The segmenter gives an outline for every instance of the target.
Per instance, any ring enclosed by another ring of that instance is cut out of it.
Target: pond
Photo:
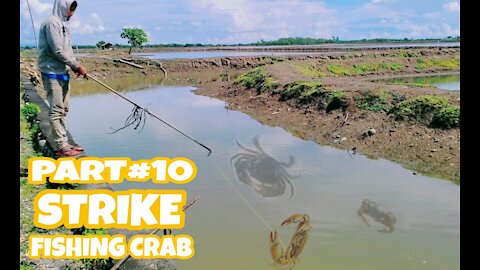
[[[310,55],[323,54],[319,52],[291,52],[287,51],[281,52],[275,51],[237,51],[233,50],[229,51],[215,50],[205,50],[203,51],[170,51],[166,52],[146,53],[134,53],[134,55],[144,57],[151,59],[160,59],[164,60],[179,59],[200,59],[205,58],[228,57],[253,56],[274,56],[297,55]]]
[[[453,91],[460,91],[460,75],[458,74],[456,75],[448,75],[436,76],[418,77],[400,78],[396,78],[385,80],[385,82],[395,84],[402,84],[420,86],[434,86],[440,89],[448,90]]]
[[[126,96],[158,116],[212,149],[212,154],[207,157],[207,151],[159,121],[148,118],[143,131],[127,128],[111,135],[112,128],[120,128],[133,108],[128,103],[112,93],[92,93],[71,97],[68,126],[76,142],[86,147],[89,155],[101,157],[129,157],[133,160],[148,159],[155,157],[186,157],[194,161],[198,169],[197,178],[186,185],[124,182],[116,186],[117,190],[134,189],[185,189],[189,200],[201,195],[200,200],[186,211],[186,226],[172,233],[191,235],[195,241],[195,256],[188,260],[173,260],[179,269],[273,269],[269,248],[270,229],[275,229],[284,246],[289,244],[297,224],[280,227],[282,221],[293,214],[308,214],[310,227],[306,232],[308,238],[294,269],[459,269],[460,255],[460,187],[447,181],[414,174],[395,163],[381,159],[377,160],[300,139],[280,128],[262,124],[243,113],[226,110],[224,101],[193,94],[194,87],[178,86],[153,86],[142,90],[123,92]],[[370,226],[363,222],[358,214],[362,214]],[[305,221],[303,228],[309,228]]]
[[[438,47],[460,47],[460,42],[429,42],[427,43],[385,43],[339,44],[300,45],[293,45],[261,46],[226,46],[219,49],[214,49],[210,48],[202,50],[182,51],[166,51],[150,53],[134,53],[134,55],[145,57],[151,59],[160,59],[164,60],[179,59],[199,59],[204,58],[227,57],[254,56],[275,56],[298,55],[314,55],[325,54],[325,52],[308,51],[310,47],[313,51],[317,48],[325,49],[329,48],[336,49],[363,49],[386,48],[397,48]],[[338,52],[329,52],[328,54],[340,53]],[[304,49],[307,51],[298,51],[300,49]],[[298,49],[296,51],[291,48]]]

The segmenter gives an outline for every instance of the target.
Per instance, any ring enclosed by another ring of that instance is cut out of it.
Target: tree
[[[97,48],[103,48],[103,47],[106,43],[106,42],[102,40],[96,43]]]
[[[123,32],[121,34],[121,38],[127,38],[130,45],[129,54],[130,54],[133,47],[136,46],[140,46],[144,43],[148,42],[147,34],[141,29],[137,28],[122,28]]]

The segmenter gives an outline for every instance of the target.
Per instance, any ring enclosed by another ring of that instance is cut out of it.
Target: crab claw
[[[272,259],[277,262],[282,258],[283,252],[282,248],[281,247],[278,242],[278,235],[276,231],[274,230],[270,232],[270,251]]]
[[[283,227],[289,224],[295,223],[306,222],[310,221],[310,217],[308,215],[304,214],[294,214],[284,220],[281,224],[281,227]]]
[[[277,234],[276,230],[274,230],[270,232],[270,239],[271,243],[273,243],[277,241],[278,233]]]

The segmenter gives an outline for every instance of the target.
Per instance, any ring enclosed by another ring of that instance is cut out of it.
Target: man
[[[38,64],[42,77],[43,85],[47,93],[47,99],[50,107],[49,114],[51,129],[49,136],[49,143],[54,150],[57,157],[68,157],[80,155],[84,149],[79,146],[73,146],[68,143],[66,124],[66,116],[69,109],[68,104],[70,95],[69,76],[68,69],[73,70],[77,75],[86,77],[87,73],[86,69],[77,61],[73,54],[71,43],[70,33],[66,23],[73,15],[77,7],[77,1],[71,0],[56,0],[54,4],[52,14],[42,24],[40,28],[38,50]]]

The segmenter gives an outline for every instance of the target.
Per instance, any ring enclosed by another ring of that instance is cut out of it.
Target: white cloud
[[[430,12],[432,13],[427,13],[423,15],[425,18],[432,19],[437,19],[441,18],[441,13],[439,12]]]
[[[387,0],[373,0],[368,4],[379,4],[377,3],[387,2]]]
[[[20,4],[21,4],[20,9],[20,15],[28,22],[29,26],[27,29],[27,32],[30,32],[31,26],[31,20],[30,13],[31,10],[32,16],[36,30],[38,30],[43,20],[46,19],[51,12],[54,4],[48,3],[43,3],[38,0],[29,0],[30,8],[29,12],[28,6],[26,0],[22,0]]]
[[[242,43],[259,41],[260,39],[269,40],[285,37],[296,36],[325,37],[331,38],[331,33],[335,33],[335,29],[339,24],[340,19],[335,16],[337,10],[326,8],[324,1],[314,2],[305,0],[287,1],[275,0],[265,1],[243,0],[230,1],[212,0],[188,0],[193,10],[199,11],[207,17],[221,25],[222,29],[230,33],[226,38],[211,38],[209,42],[216,43]]]
[[[443,25],[442,23],[442,28],[441,28],[444,34],[444,36],[456,36],[460,35],[460,29],[456,29],[451,27],[449,24],[444,23]]]
[[[363,5],[362,8],[369,9],[376,8],[374,7],[382,6],[379,4],[383,3],[387,3],[391,1],[389,0],[371,0],[371,1]]]
[[[449,12],[460,12],[460,5],[458,1],[453,1],[455,2],[450,2],[443,5],[443,8]]]
[[[75,33],[79,33],[80,35],[84,35],[100,33],[101,33],[107,30],[106,29],[99,15],[95,13],[91,13],[88,19],[84,19],[79,15],[75,16],[75,14],[69,22],[69,26],[71,30]]]
[[[407,21],[402,24],[402,29],[405,33],[405,37],[413,38],[436,37],[440,37],[455,36],[460,34],[460,30],[453,28],[448,24],[444,23],[440,25],[436,24],[420,24],[412,23]]]
[[[191,24],[190,25],[197,27],[202,25],[202,22],[200,21],[193,21],[189,23]]]
[[[37,0],[29,0],[30,7],[32,11],[33,12],[38,14],[39,13],[47,12],[47,11],[51,12],[53,7],[53,4],[49,3],[42,3],[41,1]],[[26,0],[22,1],[25,2],[26,2]]]
[[[141,25],[132,25],[128,24],[130,25],[124,25],[121,27],[122,29],[125,28],[138,28],[143,29],[145,28]]]

